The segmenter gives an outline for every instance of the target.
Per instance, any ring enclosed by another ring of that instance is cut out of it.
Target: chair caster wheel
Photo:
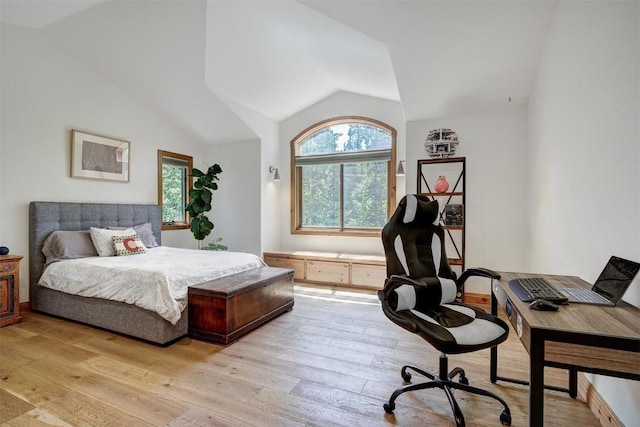
[[[463,375],[460,375],[459,380],[459,382],[460,384],[469,385],[469,381],[467,377]]]
[[[405,372],[403,373],[402,374],[402,378],[404,382],[410,382],[410,381],[412,377],[410,373],[409,372]]]
[[[384,409],[387,414],[393,414],[393,410],[395,409],[395,404],[393,404],[385,403],[383,406]]]
[[[500,420],[503,425],[510,426],[512,421],[510,413],[506,410],[505,410],[501,413],[500,418]]]

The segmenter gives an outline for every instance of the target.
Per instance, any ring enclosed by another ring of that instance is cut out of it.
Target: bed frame
[[[32,310],[45,313],[80,322],[162,345],[167,345],[188,333],[188,315],[186,307],[179,321],[174,326],[154,312],[129,304],[108,300],[72,295],[42,287],[38,285],[45,263],[45,258],[42,252],[43,242],[50,233],[56,230],[87,230],[91,227],[120,226],[131,226],[147,222],[152,223],[152,230],[157,242],[161,245],[161,211],[159,205],[43,202],[31,202],[29,208],[30,219],[29,244],[29,297]]]

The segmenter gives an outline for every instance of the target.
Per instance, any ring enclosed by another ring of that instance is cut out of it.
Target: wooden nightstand
[[[24,257],[10,254],[0,256],[0,327],[22,322],[22,316],[20,315],[19,298],[19,268],[20,260]]]

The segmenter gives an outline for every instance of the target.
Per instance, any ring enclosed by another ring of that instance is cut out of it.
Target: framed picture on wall
[[[106,180],[124,182],[129,182],[129,169],[130,143],[126,141],[79,131],[72,129],[71,136],[71,177],[78,178]]]

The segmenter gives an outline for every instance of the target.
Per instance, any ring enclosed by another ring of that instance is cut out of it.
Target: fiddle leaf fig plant
[[[193,186],[194,188],[189,191],[189,195],[191,200],[185,207],[186,212],[190,215],[190,228],[196,240],[200,242],[210,234],[214,227],[214,225],[205,214],[212,209],[212,191],[218,190],[218,185],[215,181],[219,180],[218,176],[222,171],[221,167],[216,163],[208,168],[207,172],[205,173],[196,168],[192,168],[192,175],[195,179]]]

